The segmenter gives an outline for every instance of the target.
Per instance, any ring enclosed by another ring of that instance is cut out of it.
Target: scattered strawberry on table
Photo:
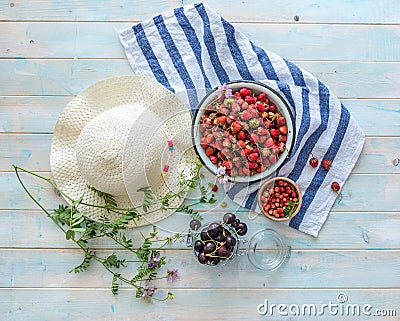
[[[272,164],[276,163],[279,157],[286,148],[288,130],[285,118],[275,105],[264,92],[256,93],[244,87],[232,94],[226,95],[217,95],[216,99],[207,105],[200,121],[200,129],[201,135],[200,144],[213,164],[226,167],[227,174],[233,177],[238,176],[249,176],[262,172]]]

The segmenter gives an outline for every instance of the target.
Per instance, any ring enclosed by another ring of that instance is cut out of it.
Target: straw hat
[[[51,148],[50,163],[54,180],[60,189],[75,200],[83,196],[83,202],[99,206],[104,205],[104,201],[92,187],[99,191],[113,195],[119,208],[140,207],[144,194],[136,190],[149,186],[158,199],[170,192],[178,191],[179,173],[189,174],[191,163],[197,158],[192,148],[190,131],[191,123],[191,115],[189,110],[178,97],[154,80],[141,76],[121,76],[96,82],[70,101],[60,115],[55,127]],[[105,216],[111,220],[118,218],[118,214],[99,208],[81,205],[80,210],[86,211],[89,218],[98,221]],[[173,211],[157,211],[153,213],[145,213],[141,209],[142,218],[136,222],[138,226],[156,222],[171,215]],[[185,198],[172,200],[170,207],[179,207]],[[173,140],[173,151],[169,148],[167,140]],[[168,172],[163,172],[165,165],[169,166]]]

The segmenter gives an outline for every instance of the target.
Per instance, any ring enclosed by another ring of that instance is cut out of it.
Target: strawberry
[[[266,94],[265,93],[261,93],[257,96],[257,100],[260,101],[264,101],[266,98]]]
[[[241,114],[241,119],[245,121],[251,119],[253,117],[251,113],[245,110],[245,112],[244,110]]]
[[[236,97],[239,99],[241,98],[241,96],[240,92],[235,92],[234,95]]]
[[[239,132],[242,128],[241,124],[237,121],[234,121],[231,125],[233,132],[235,132],[235,133]]]
[[[214,149],[210,147],[207,147],[205,151],[206,155],[209,157],[214,153]]]
[[[218,186],[217,185],[213,185],[211,190],[213,191],[211,192],[217,192],[218,190]]]
[[[279,135],[279,141],[282,142],[286,142],[287,140],[287,136],[285,135]]]
[[[251,147],[250,146],[246,146],[245,150],[244,148],[244,153],[245,155],[249,155],[252,151]]]
[[[283,126],[279,127],[279,132],[284,135],[286,135],[288,130],[287,127],[288,126]]]
[[[223,145],[221,141],[218,141],[214,143],[213,146],[214,147],[218,150],[222,150],[223,149]]]
[[[275,154],[270,154],[268,158],[271,163],[275,163],[277,160],[277,158]]]
[[[202,137],[200,140],[200,144],[202,146],[200,147],[207,148],[208,144],[206,140],[206,137]]]
[[[243,102],[241,106],[242,110],[247,110],[249,108],[249,104],[247,102]]]
[[[270,137],[265,141],[264,146],[264,147],[268,148],[273,146],[274,142],[272,138]]]
[[[338,192],[340,190],[340,186],[338,182],[334,181],[336,182],[332,182],[331,187],[332,190],[336,192]]]
[[[245,98],[245,102],[247,102],[249,104],[254,104],[256,102],[256,98],[251,96],[246,96]]]
[[[227,138],[225,138],[222,143],[223,146],[226,147],[230,147],[231,145],[231,143],[229,139]]]
[[[250,142],[254,143],[258,143],[259,139],[259,136],[257,134],[253,133],[250,135]]]
[[[258,166],[259,165],[255,162],[249,161],[248,164],[247,163],[249,169],[256,169]]]
[[[321,165],[325,170],[329,170],[331,166],[332,161],[328,159],[323,159],[321,163]]]
[[[245,87],[244,87],[239,90],[241,91],[239,91],[241,96],[244,97],[249,96],[251,93],[250,89],[249,89]]]
[[[259,141],[262,145],[263,144],[266,142],[267,138],[267,136],[259,136]]]
[[[263,170],[262,166],[261,165],[257,167],[256,171],[257,173],[261,173]]]
[[[232,164],[229,160],[225,160],[222,164],[222,166],[225,166],[227,170],[231,170],[232,168]]]
[[[268,108],[270,112],[275,112],[276,108],[276,105],[272,103],[268,106],[270,107]]]
[[[218,162],[218,158],[215,156],[213,155],[209,157],[211,162],[214,164],[217,164]]]
[[[263,127],[259,127],[257,130],[257,131],[260,136],[265,135],[269,132],[268,131],[267,129]]]
[[[248,168],[244,167],[243,166],[242,171],[244,175],[241,176],[248,176],[252,173],[251,172]]]
[[[270,130],[270,134],[273,138],[274,137],[278,136],[279,132],[277,129],[272,129]]]
[[[248,155],[248,159],[251,161],[256,161],[259,156],[259,154],[254,152]]]
[[[225,124],[225,123],[227,119],[227,117],[225,116],[220,116],[216,118],[218,119],[217,120],[219,124]]]
[[[277,120],[277,125],[278,127],[282,126],[286,124],[286,119],[282,116],[280,117],[278,117]]]
[[[259,112],[264,112],[265,110],[264,104],[260,102],[257,102],[255,106]]]
[[[239,147],[243,149],[246,148],[246,145],[244,141],[242,140],[238,140],[237,145],[238,143]]]
[[[244,176],[243,169],[241,166],[238,170],[238,175],[240,176]]]
[[[214,136],[211,134],[210,134],[206,136],[206,141],[209,145],[210,144],[214,141]]]
[[[246,137],[244,131],[239,131],[238,136],[237,134],[237,139],[240,140],[245,140]]]

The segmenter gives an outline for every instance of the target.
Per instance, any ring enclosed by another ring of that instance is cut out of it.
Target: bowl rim
[[[261,82],[250,80],[235,80],[233,81],[226,82],[226,85],[242,83],[245,84],[255,84],[263,87],[275,94],[285,106],[289,115],[292,124],[293,138],[289,147],[285,144],[287,152],[287,155],[284,160],[275,170],[276,173],[286,162],[289,157],[291,152],[293,148],[296,137],[296,128],[295,119],[291,109],[286,101],[280,93],[273,88],[268,85]],[[200,108],[211,94],[216,92],[219,88],[219,86],[216,86],[208,92],[206,94],[199,103],[197,107],[193,116],[192,126],[191,131],[192,144],[196,154],[198,158],[204,167],[210,172],[214,175],[216,174],[201,157],[195,139],[195,133],[194,131],[197,124],[195,123],[198,115],[200,111],[205,108]],[[232,183],[239,184],[247,184],[259,182],[266,179],[274,174],[272,172],[270,175],[253,179],[252,180],[250,175],[248,181],[236,181],[235,178],[229,177],[228,181]]]
[[[292,180],[286,177],[281,176],[277,176],[268,180],[264,183],[262,185],[259,189],[257,196],[257,199],[258,205],[262,214],[268,218],[272,220],[280,222],[289,220],[296,216],[300,210],[300,209],[302,205],[302,197],[300,189],[296,183]],[[262,193],[268,184],[269,185],[277,180],[283,180],[291,184],[296,190],[297,191],[299,204],[297,205],[295,210],[290,217],[285,218],[277,218],[266,213],[263,208],[261,199]]]

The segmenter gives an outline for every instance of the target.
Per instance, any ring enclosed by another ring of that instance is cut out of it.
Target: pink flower
[[[220,184],[224,184],[227,183],[230,177],[226,174],[226,168],[225,166],[221,166],[217,168],[217,172],[216,173],[217,179]]]
[[[217,94],[217,98],[230,98],[234,97],[232,93],[232,89],[228,88],[227,84],[225,83],[221,85],[218,88]]]
[[[169,270],[168,268],[167,273],[167,279],[166,277],[167,282],[172,282],[178,278],[178,270],[176,269]]]

